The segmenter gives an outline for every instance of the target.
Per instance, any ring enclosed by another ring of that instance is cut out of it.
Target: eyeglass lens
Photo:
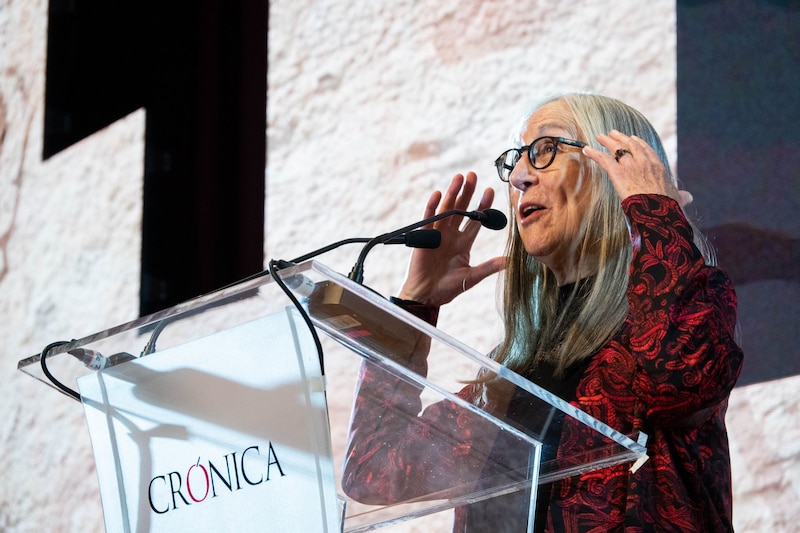
[[[544,137],[534,141],[534,143],[529,148],[528,153],[532,166],[537,169],[542,169],[550,165],[555,157],[557,141],[555,139],[548,137]]]
[[[511,149],[503,153],[495,162],[500,179],[504,181],[509,181],[511,173],[521,158],[522,151],[527,151],[528,157],[533,167],[537,169],[543,169],[550,165],[554,159],[557,149],[557,141],[549,137],[544,137],[535,140],[530,146],[517,149]]]

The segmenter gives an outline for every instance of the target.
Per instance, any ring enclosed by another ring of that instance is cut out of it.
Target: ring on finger
[[[620,148],[615,151],[615,155],[614,157],[616,162],[620,162],[619,161],[620,158],[627,154],[631,154],[632,153],[628,150],[623,148]]]

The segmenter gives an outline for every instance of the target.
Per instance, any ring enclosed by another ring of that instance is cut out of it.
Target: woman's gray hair
[[[529,373],[541,360],[553,364],[558,375],[571,365],[595,353],[612,337],[629,314],[626,293],[632,250],[630,234],[620,200],[605,172],[597,163],[590,162],[591,205],[582,220],[582,234],[578,247],[578,272],[596,272],[593,276],[575,285],[566,301],[559,302],[559,288],[554,275],[544,264],[527,254],[515,223],[511,224],[506,250],[506,266],[503,276],[503,310],[506,327],[505,337],[494,353],[496,359],[521,375]],[[547,104],[558,101],[565,104],[574,122],[577,138],[595,148],[604,150],[595,137],[615,129],[627,135],[636,135],[653,147],[674,181],[668,159],[658,134],[648,120],[638,111],[616,99],[589,93],[569,93],[549,97],[539,102],[526,113],[516,131],[517,142],[531,115]],[[707,261],[713,261],[713,255],[701,234],[695,228],[695,241]]]

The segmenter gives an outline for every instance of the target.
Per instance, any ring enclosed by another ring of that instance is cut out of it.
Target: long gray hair
[[[626,291],[632,253],[631,238],[620,200],[604,170],[593,161],[588,165],[591,200],[588,210],[583,216],[578,243],[578,272],[594,272],[593,276],[576,285],[565,301],[559,302],[559,288],[554,275],[545,265],[527,253],[515,223],[511,224],[506,250],[506,266],[503,276],[503,310],[505,322],[505,336],[493,355],[498,361],[518,373],[526,376],[541,360],[555,365],[557,376],[571,365],[597,352],[618,330],[628,314]],[[530,116],[544,105],[557,101],[564,102],[573,116],[578,139],[598,149],[605,149],[595,140],[598,134],[606,134],[613,129],[641,138],[654,148],[674,181],[667,157],[659,137],[650,123],[640,112],[613,98],[587,93],[570,93],[550,97],[540,102],[526,114],[518,131],[523,131]],[[695,241],[708,262],[713,262],[713,253],[700,233],[695,228]]]

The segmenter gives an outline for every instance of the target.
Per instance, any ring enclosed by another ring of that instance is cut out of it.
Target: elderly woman
[[[505,337],[491,354],[497,361],[623,433],[646,432],[649,461],[633,473],[623,464],[561,480],[538,491],[535,524],[536,531],[732,531],[730,459],[724,419],[728,398],[741,370],[742,352],[735,342],[736,298],[726,274],[714,267],[711,252],[681,210],[692,197],[677,188],[660,141],[650,123],[637,111],[616,100],[595,94],[563,94],[540,103],[524,118],[516,133],[515,145],[495,161],[500,179],[507,184],[512,218],[506,256],[470,266],[470,248],[481,225],[445,218],[434,225],[444,235],[439,250],[414,250],[406,279],[395,303],[434,323],[440,307],[489,275],[502,270]],[[386,386],[390,378],[365,367],[355,404],[343,487],[356,500],[387,503],[420,495],[431,486],[409,458],[425,447],[426,434],[406,418],[389,419],[378,412],[393,403],[408,408],[419,404],[412,389]],[[526,510],[506,497],[457,508],[454,531],[524,531],[528,527]],[[451,209],[467,209],[476,189],[476,174],[456,175],[445,193],[434,192],[427,204],[424,216]],[[454,407],[440,401],[415,417],[434,427],[450,423]],[[459,394],[477,404],[491,386],[491,379],[479,377]],[[580,440],[580,429],[565,427],[556,437],[556,455]],[[493,203],[493,190],[486,188],[477,208],[486,209]],[[424,373],[424,361],[409,360]],[[380,403],[365,399],[382,394]],[[526,413],[514,414],[525,425]]]

